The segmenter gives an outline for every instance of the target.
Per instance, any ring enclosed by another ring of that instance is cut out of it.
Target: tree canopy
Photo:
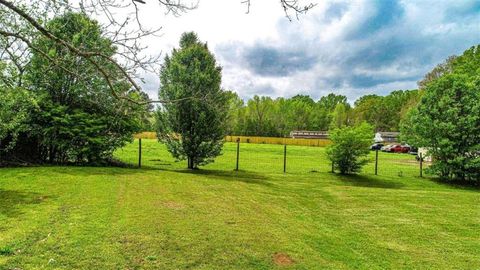
[[[424,94],[417,107],[408,114],[409,118],[403,123],[402,131],[407,139],[416,146],[427,147],[428,153],[433,159],[433,163],[429,170],[443,178],[464,181],[480,181],[480,63],[480,46],[476,46],[467,50],[460,56],[453,59],[449,64],[451,68],[440,76],[432,80],[426,84]]]
[[[30,55],[29,64],[24,71],[21,85],[3,89],[12,105],[7,104],[0,108],[2,120],[11,126],[5,138],[11,147],[3,149],[4,155],[31,162],[67,163],[104,163],[111,159],[114,150],[132,139],[133,134],[139,131],[147,108],[112,96],[110,88],[97,71],[94,63],[78,56],[49,38],[40,36],[31,42],[40,51],[35,51]],[[100,26],[96,21],[90,19],[84,14],[69,12],[56,17],[45,24],[48,31],[77,46],[88,49],[94,48],[106,56],[113,55],[116,49],[110,40],[102,37]],[[110,80],[117,92],[140,101],[144,98],[126,84],[122,76],[108,60],[98,60],[105,70],[110,70]],[[13,120],[6,115],[12,106],[18,113]],[[3,78],[13,78],[8,73],[4,73]],[[44,55],[41,51],[47,51],[49,55]]]

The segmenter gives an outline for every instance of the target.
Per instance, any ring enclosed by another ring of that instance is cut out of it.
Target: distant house
[[[299,130],[297,131],[291,131],[290,133],[290,137],[295,139],[296,138],[317,139],[328,139],[329,137],[328,131],[311,131]],[[375,141],[378,142],[383,142],[387,143],[398,142],[400,133],[398,132],[377,132],[375,135]]]
[[[299,138],[316,139],[328,139],[328,132],[326,131],[291,131],[289,136],[295,139],[295,138]]]
[[[380,142],[398,142],[400,133],[398,132],[377,132],[375,135],[375,141]]]

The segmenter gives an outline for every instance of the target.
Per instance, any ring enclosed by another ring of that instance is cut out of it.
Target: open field
[[[162,145],[152,140],[143,140],[143,168],[41,167],[0,169],[0,269],[273,269],[383,269],[387,268],[422,269],[480,269],[480,192],[474,189],[451,186],[418,176],[418,165],[412,156],[380,153],[379,176],[373,176],[373,164],[368,165],[361,175],[348,177],[329,173],[330,165],[324,157],[324,148],[288,146],[287,174],[283,174],[283,146],[241,144],[240,171],[234,172],[236,144],[226,144],[223,157],[201,170],[192,172],[185,170],[186,162],[174,162]],[[133,164],[137,162],[137,144],[133,143],[115,154],[119,159]]]

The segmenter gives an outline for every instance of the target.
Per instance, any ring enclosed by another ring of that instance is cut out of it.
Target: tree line
[[[231,135],[264,136],[284,137],[294,130],[326,131],[345,126],[354,126],[363,122],[367,122],[373,126],[375,131],[399,131],[401,122],[412,108],[416,106],[422,95],[422,90],[396,90],[385,96],[373,94],[362,96],[354,102],[353,106],[348,103],[346,96],[332,93],[322,97],[316,101],[307,95],[296,95],[290,98],[281,97],[274,99],[267,96],[255,96],[245,102],[234,92],[228,91],[229,103],[227,133]]]

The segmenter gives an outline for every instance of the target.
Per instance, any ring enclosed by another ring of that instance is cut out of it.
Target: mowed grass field
[[[418,165],[410,155],[380,153],[379,176],[373,175],[373,164],[369,164],[359,176],[342,176],[330,173],[330,166],[325,157],[323,148],[292,146],[287,147],[287,173],[283,174],[283,146],[242,144],[240,155],[240,172],[234,172],[236,144],[226,144],[223,155],[215,162],[197,171],[187,171],[185,162],[175,162],[162,145],[153,140],[143,139],[143,168],[50,167],[0,168],[0,269],[402,269],[480,269],[480,193],[477,189],[441,184],[429,178],[419,178]],[[138,142],[116,152],[117,159],[134,164],[139,160],[137,154]]]

